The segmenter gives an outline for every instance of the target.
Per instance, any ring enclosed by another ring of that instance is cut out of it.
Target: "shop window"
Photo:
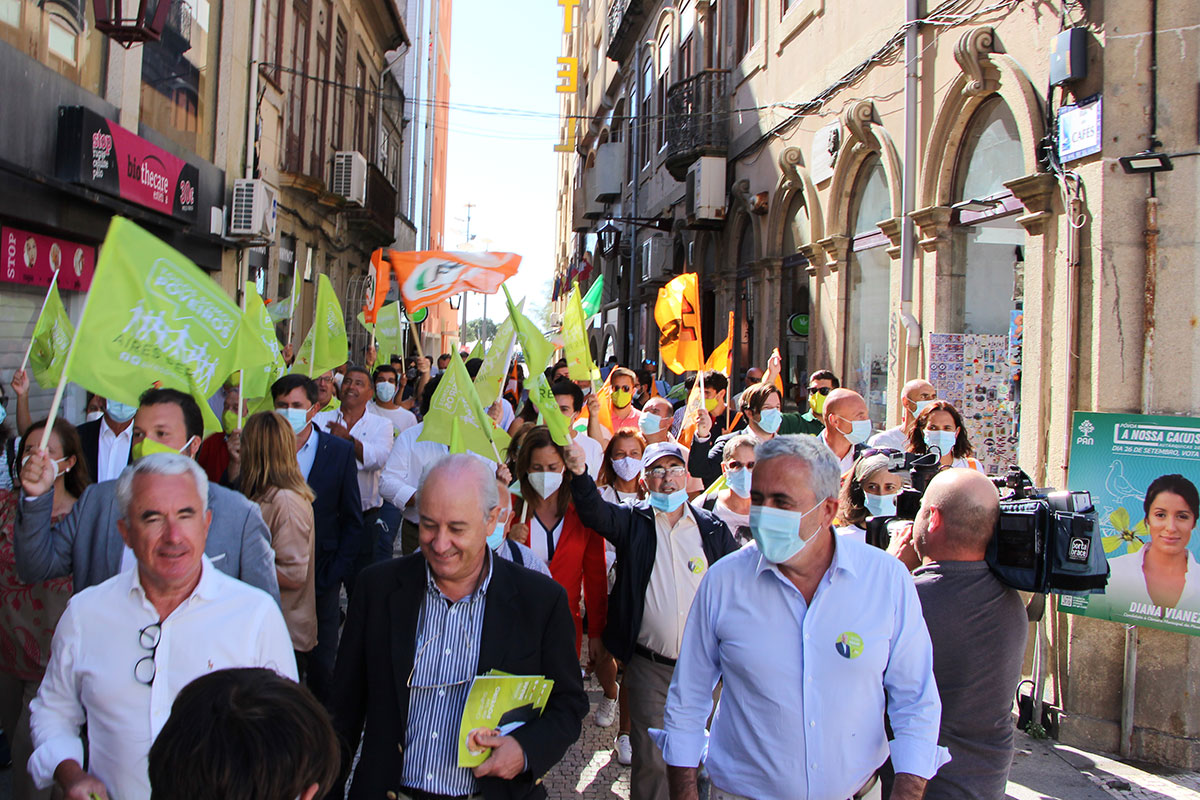
[[[887,417],[886,395],[889,337],[891,257],[887,253],[888,240],[877,227],[877,223],[893,216],[886,174],[878,157],[873,157],[861,168],[854,192],[851,218],[854,241],[848,262],[846,296],[844,366],[843,384],[859,393],[866,400],[870,417],[877,425]]]
[[[21,10],[23,0],[0,0],[0,23],[15,27],[20,27],[21,21]]]
[[[77,54],[78,36],[70,22],[56,14],[49,14],[48,19],[48,36],[47,43],[49,51],[55,55],[72,64],[76,64]]]
[[[1015,120],[1006,103],[997,96],[988,101],[975,113],[963,142],[956,178],[956,200],[964,200],[988,198],[1008,192],[1002,183],[1024,175],[1024,158]]]

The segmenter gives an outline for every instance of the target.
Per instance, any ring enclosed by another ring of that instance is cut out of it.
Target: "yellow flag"
[[[733,312],[729,312],[728,334],[725,340],[715,348],[706,362],[705,369],[723,374],[726,378],[730,377],[732,356],[732,349],[734,318]]]
[[[703,369],[705,364],[702,351],[697,283],[697,274],[686,273],[676,277],[660,290],[655,308],[655,319],[660,329],[659,348],[663,364],[677,374]]]

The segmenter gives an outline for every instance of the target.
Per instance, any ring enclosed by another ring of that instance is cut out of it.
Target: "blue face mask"
[[[661,428],[662,418],[654,414],[647,412],[643,412],[640,417],[638,422],[639,428],[644,435],[653,435],[659,433]]]
[[[864,505],[870,516],[895,516],[897,508],[897,494],[879,495],[864,493]]]
[[[307,423],[307,410],[303,409],[289,408],[282,408],[275,411],[287,419],[295,434],[299,434],[304,428]]]
[[[944,456],[953,452],[957,437],[957,431],[939,431],[927,430],[922,433],[927,446],[931,451],[936,450],[939,456]]]
[[[119,423],[123,423],[132,419],[136,413],[137,407],[109,399],[107,403],[107,412],[108,416]]]
[[[763,557],[773,563],[778,564],[786,562],[802,551],[811,539],[805,540],[800,533],[800,527],[805,517],[821,506],[822,502],[818,501],[813,507],[803,513],[752,504],[749,515],[749,521],[753,537]]]
[[[782,422],[782,412],[778,409],[762,409],[758,425],[764,432],[774,434],[779,430]]]
[[[669,513],[674,511],[681,507],[687,500],[687,495],[686,491],[681,489],[670,493],[651,492],[649,499],[650,506],[655,510]]]
[[[505,522],[497,522],[495,529],[487,536],[487,545],[489,549],[496,550],[503,543],[505,536]]]
[[[734,494],[741,498],[748,498],[750,494],[752,475],[750,470],[744,468],[740,468],[726,473],[726,483]]]
[[[390,403],[395,396],[397,388],[395,384],[385,381],[380,381],[375,384],[375,393],[378,400],[383,403]]]

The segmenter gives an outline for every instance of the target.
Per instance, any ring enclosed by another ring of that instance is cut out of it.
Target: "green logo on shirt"
[[[848,659],[854,659],[861,655],[863,648],[863,642],[861,638],[857,633],[851,632],[843,632],[838,637],[835,643],[835,648],[839,655]]]

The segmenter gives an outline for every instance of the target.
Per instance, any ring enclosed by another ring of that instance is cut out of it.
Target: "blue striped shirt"
[[[472,770],[457,767],[458,748],[457,736],[470,686],[477,671],[487,589],[492,575],[492,562],[489,554],[482,581],[472,593],[457,601],[451,601],[439,589],[427,564],[427,586],[419,616],[413,671],[409,680],[410,692],[402,780],[404,786],[437,794],[456,796],[474,794],[478,789]]]

